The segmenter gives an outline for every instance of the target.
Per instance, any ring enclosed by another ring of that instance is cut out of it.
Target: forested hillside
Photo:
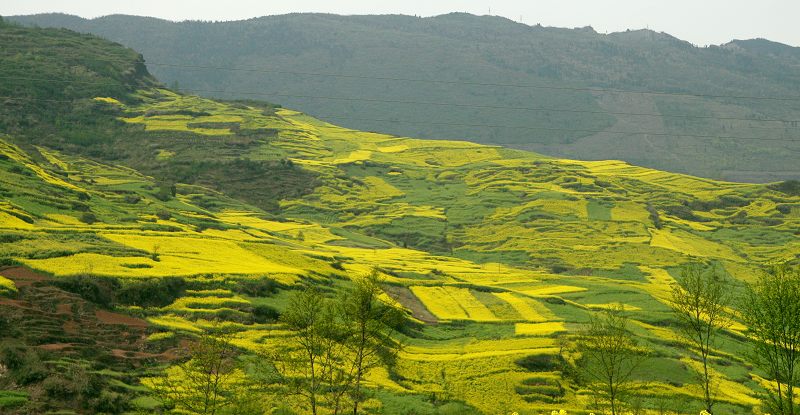
[[[762,182],[800,178],[797,163],[800,110],[800,53],[798,49],[765,40],[737,40],[722,46],[697,47],[667,34],[644,30],[600,35],[590,28],[564,29],[525,25],[497,17],[452,14],[422,19],[408,16],[347,16],[296,14],[230,22],[175,22],[132,16],[111,16],[90,20],[64,15],[17,16],[13,21],[96,33],[142,52],[154,74],[169,85],[205,96],[264,99],[284,104],[326,120],[357,129],[417,137],[461,139],[531,150],[552,156],[594,160],[619,159],[638,165],[720,179]]]
[[[796,268],[800,257],[800,189],[796,181],[756,184],[729,183],[640,167],[620,161],[577,161],[464,141],[426,140],[348,129],[278,105],[257,101],[222,101],[170,90],[150,75],[138,53],[103,39],[66,30],[25,28],[0,22],[0,322],[0,413],[207,413],[228,414],[286,414],[333,413],[336,409],[363,414],[536,414],[558,410],[599,413],[606,396],[581,374],[587,323],[609,311],[626,318],[622,331],[636,340],[627,346],[649,360],[631,374],[628,392],[618,404],[690,415],[703,408],[702,368],[672,308],[672,289],[693,264],[721,277],[728,295],[738,298],[773,263]],[[752,413],[753,408],[765,408],[775,377],[749,359],[753,335],[741,303],[731,301],[723,310],[725,322],[707,360],[715,383],[714,404],[719,413]],[[387,312],[367,326],[377,345],[357,385],[353,379],[358,331],[351,323],[365,286],[372,290],[366,305]],[[218,394],[211,407],[202,386],[211,384]],[[224,375],[202,384],[202,374]],[[297,350],[311,351],[311,365]]]

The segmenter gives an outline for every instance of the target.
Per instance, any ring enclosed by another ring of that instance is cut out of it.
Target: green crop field
[[[696,413],[702,394],[685,342],[677,334],[668,303],[678,266],[694,262],[714,263],[739,282],[754,280],[763,265],[800,259],[800,195],[789,186],[728,183],[634,166],[620,161],[575,161],[469,142],[421,140],[345,129],[295,111],[260,103],[214,101],[139,82],[123,93],[70,98],[100,115],[103,140],[89,144],[47,127],[28,128],[14,120],[0,137],[0,259],[6,268],[0,271],[0,305],[10,310],[30,282],[17,276],[20,267],[57,282],[87,276],[116,282],[118,291],[180,279],[187,287],[174,297],[117,301],[111,311],[143,320],[145,344],[178,343],[221,323],[235,332],[233,343],[249,354],[276,347],[295,335],[275,319],[259,317],[264,308],[281,313],[300,286],[318,285],[332,295],[376,270],[384,280],[384,300],[405,310],[415,329],[396,334],[404,346],[393,367],[376,367],[366,375],[372,395],[364,409],[370,413],[443,414],[447,413],[536,414],[559,410],[580,413],[592,405],[590,391],[571,381],[557,359],[594,312],[621,305],[633,321],[632,330],[654,357],[649,367],[636,375],[647,400],[670,399],[673,411]],[[738,321],[727,329],[713,352],[712,369],[720,383],[719,410],[728,413],[749,413],[766,391],[763,376],[745,360],[747,337]],[[101,373],[131,398],[129,411],[147,411],[159,405],[146,386],[158,367],[144,365],[124,376]],[[12,36],[29,36],[32,43],[76,35],[63,32],[0,26],[0,43]],[[0,410],[19,407],[40,395],[23,391],[0,391]],[[72,341],[45,335],[26,338],[29,345],[53,351]],[[267,292],[249,289],[257,284],[270,286]]]

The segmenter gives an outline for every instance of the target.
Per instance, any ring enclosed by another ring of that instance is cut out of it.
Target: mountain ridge
[[[635,29],[631,28],[623,30],[608,32],[598,32],[592,25],[579,27],[549,26],[519,22],[503,16],[491,15],[477,15],[465,12],[453,12],[437,15],[420,17],[413,15],[391,13],[378,15],[364,14],[342,15],[334,13],[310,12],[297,12],[275,15],[266,15],[240,19],[222,20],[189,19],[181,20],[172,20],[167,18],[120,13],[116,13],[88,18],[82,16],[59,12],[44,13],[2,16],[10,21],[15,21],[31,19],[69,19],[75,22],[87,22],[118,18],[136,18],[173,23],[208,23],[219,24],[249,22],[269,19],[274,17],[295,16],[322,16],[348,18],[397,18],[413,20],[426,19],[439,19],[456,16],[467,16],[471,18],[492,18],[532,28],[572,31],[586,31],[600,35],[608,36],[629,33],[643,32],[663,36],[690,45],[695,48],[721,47],[731,44],[742,43],[766,42],[779,48],[793,51],[800,50],[800,46],[795,46],[761,37],[742,39],[733,39],[724,43],[699,46],[691,42],[677,37],[667,32],[644,28]]]
[[[200,93],[223,98],[250,98],[234,91],[247,91],[353,128],[426,138],[460,138],[530,150],[559,157],[586,159],[619,159],[654,168],[737,181],[765,182],[800,178],[792,153],[797,147],[795,124],[759,121],[765,119],[800,120],[800,102],[761,100],[734,97],[800,97],[800,71],[794,48],[750,42],[700,48],[670,36],[645,29],[604,35],[585,29],[569,29],[528,26],[497,17],[454,14],[425,18],[406,16],[345,16],[318,14],[293,14],[230,22],[169,21],[120,15],[89,20],[58,15],[7,18],[12,21],[71,27],[108,37],[143,52],[147,61],[178,66],[152,66],[155,75],[169,84],[177,83],[186,90],[221,91]],[[499,78],[505,84],[556,87],[547,89],[478,86],[474,84],[496,84]],[[387,78],[442,80],[441,73],[449,73],[448,84],[396,81]],[[273,73],[202,69],[195,67],[265,68]],[[362,99],[435,102],[445,105],[368,102]],[[358,80],[324,75],[343,74],[383,78]],[[491,107],[549,108],[554,111],[509,110]],[[483,105],[491,108],[458,107],[459,103]],[[559,109],[582,110],[579,116]],[[640,133],[656,133],[657,140]],[[698,138],[683,135],[735,138]],[[433,119],[453,125],[435,125]],[[666,95],[646,95],[649,90]],[[642,112],[656,116],[628,115]]]

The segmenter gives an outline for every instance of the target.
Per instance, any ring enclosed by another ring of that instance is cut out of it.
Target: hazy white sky
[[[147,0],[122,1],[117,0],[4,0],[0,4],[0,15],[9,15],[54,12],[61,12],[87,17],[95,17],[110,14],[128,14],[158,17],[173,20],[236,20],[267,15],[297,12],[323,12],[341,14],[403,14],[428,16],[460,11],[483,15],[491,13],[529,24],[564,27],[592,26],[599,32],[608,32],[649,27],[654,30],[667,32],[697,45],[718,44],[737,39],[762,37],[800,47],[800,1],[796,0],[529,0],[491,0],[479,1],[425,0],[385,1],[363,0],[231,0],[199,1]]]

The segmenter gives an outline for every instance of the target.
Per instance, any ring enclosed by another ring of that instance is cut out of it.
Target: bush
[[[174,183],[164,181],[158,184],[158,190],[155,195],[156,198],[162,201],[167,201],[175,197],[177,193],[177,189]]]
[[[113,306],[115,301],[115,293],[121,286],[118,280],[110,278],[102,278],[87,276],[76,276],[55,280],[54,285],[64,290],[78,295],[85,300],[101,306],[105,308],[109,308]]]
[[[172,213],[166,210],[158,210],[155,215],[161,220],[168,220],[172,218]]]
[[[124,202],[128,204],[137,204],[142,199],[141,197],[137,195],[133,195],[129,194],[124,196]]]
[[[15,371],[22,367],[25,363],[25,359],[26,349],[20,345],[8,343],[0,344],[0,362],[10,370]]]
[[[88,373],[82,368],[78,367],[77,370],[71,373],[70,378],[80,383],[78,388],[77,388],[83,399],[91,399],[100,396],[106,386],[106,383],[100,375],[93,373]]]
[[[92,224],[98,221],[96,215],[90,212],[85,212],[81,214],[80,218],[79,218],[81,222],[83,222],[87,224]]]
[[[20,386],[24,386],[39,382],[47,377],[48,371],[46,366],[40,357],[36,349],[31,349],[19,344],[13,344],[5,343],[0,348],[0,362],[8,368],[11,374],[12,379]]]
[[[122,304],[129,305],[135,305],[143,307],[163,307],[172,303],[179,297],[183,295],[186,289],[186,283],[182,278],[176,277],[166,277],[168,278],[150,279],[125,285],[117,291],[117,301]]]
[[[559,355],[551,355],[544,354],[540,355],[530,355],[516,361],[515,363],[529,371],[534,372],[548,372],[560,370],[564,362],[563,358]]]
[[[128,410],[130,405],[126,396],[119,393],[106,390],[104,390],[100,393],[99,397],[91,402],[92,409],[96,412],[103,413],[122,413]]]
[[[647,204],[646,209],[649,213],[649,217],[656,229],[662,229],[663,225],[661,221],[660,216],[658,212],[655,207],[649,204]]]
[[[275,309],[271,307],[264,305],[255,306],[252,312],[254,320],[254,322],[261,324],[274,322],[277,321],[281,314]]]
[[[234,289],[236,292],[253,297],[268,297],[278,292],[283,286],[283,285],[274,280],[267,278],[263,278],[255,280],[246,280],[238,281]]]
[[[65,401],[73,399],[78,391],[76,386],[71,380],[66,378],[59,374],[45,378],[41,385],[46,395],[50,398],[61,401]]]

